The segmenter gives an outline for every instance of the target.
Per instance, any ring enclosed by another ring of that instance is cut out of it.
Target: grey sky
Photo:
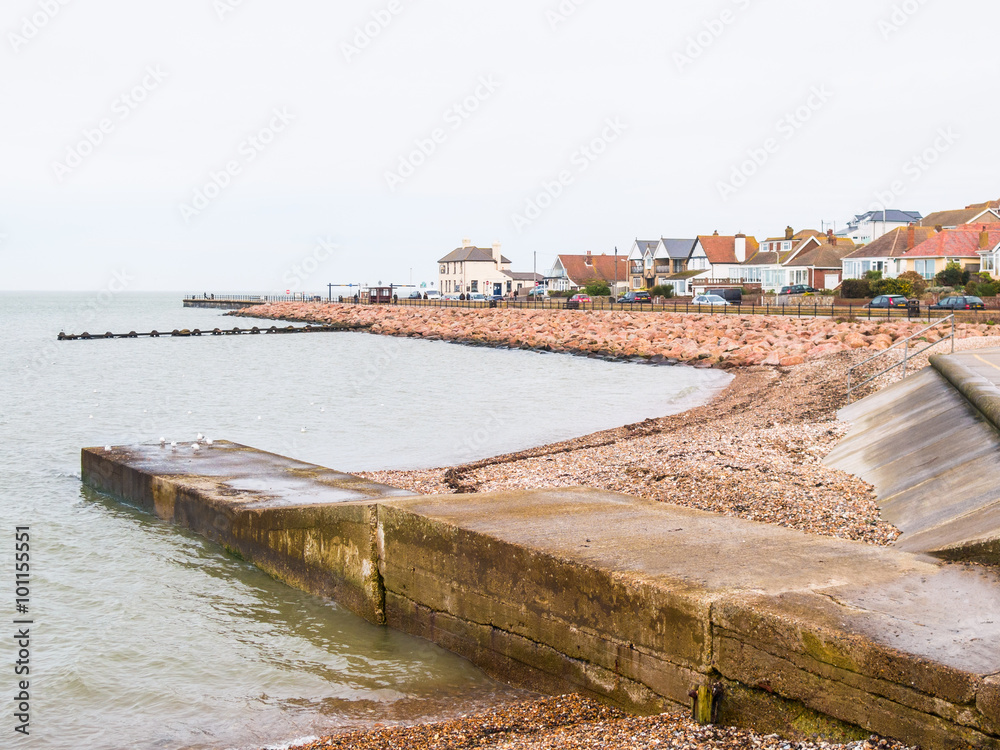
[[[891,207],[929,212],[1000,197],[991,173],[997,106],[986,84],[996,73],[993,32],[1000,9],[986,1],[943,0],[719,0],[714,2],[391,0],[333,3],[310,0],[174,0],[166,4],[123,0],[8,0],[1,12],[0,289],[101,289],[124,268],[134,290],[321,290],[329,282],[396,282],[437,281],[436,261],[468,237],[483,247],[500,240],[517,270],[548,270],[557,252],[627,252],[634,238],[744,231],[759,237],[851,218],[887,196]]]

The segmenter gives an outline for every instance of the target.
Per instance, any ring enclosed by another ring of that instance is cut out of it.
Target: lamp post
[[[618,274],[617,257],[618,259],[618,249],[615,245],[614,262],[614,287],[612,291],[611,300],[612,309],[617,294]]]

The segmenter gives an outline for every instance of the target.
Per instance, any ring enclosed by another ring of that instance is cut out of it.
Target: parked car
[[[727,306],[730,304],[722,297],[715,294],[708,294],[704,295],[699,295],[694,298],[692,304],[698,305],[717,306]]]
[[[707,289],[705,294],[714,295],[721,297],[729,303],[734,304],[740,304],[742,301],[742,289],[729,288],[725,289]]]
[[[481,293],[471,293],[465,296],[467,300],[476,301],[486,301],[486,296]]]
[[[547,297],[547,291],[544,287],[540,286],[535,286],[528,291],[526,295],[528,298],[539,297]]]
[[[505,296],[501,294],[490,294],[485,296],[486,301],[497,302],[505,300]]]
[[[652,301],[650,294],[646,291],[628,291],[617,300],[618,303],[637,303],[641,304],[646,303],[651,303]]]
[[[816,293],[818,290],[810,286],[798,284],[800,285],[791,285],[782,287],[780,293],[782,295],[811,294]]]
[[[572,296],[569,301],[579,303],[589,303],[593,301],[590,296],[586,294],[579,293]]]
[[[889,308],[908,308],[908,303],[907,298],[902,295],[879,295],[870,302],[863,306],[871,309],[880,308],[884,309]]]
[[[425,294],[428,300],[437,300],[442,298],[442,294],[436,290],[426,290]]]
[[[460,298],[460,294],[454,293],[451,293],[443,295],[442,299],[450,301],[458,301]]]
[[[936,310],[980,310],[984,309],[984,304],[982,299],[976,296],[962,295],[958,295],[939,300],[937,304],[931,305],[929,309]]]
[[[396,293],[399,299],[422,299],[423,295],[422,291],[416,290],[404,290],[400,289]]]

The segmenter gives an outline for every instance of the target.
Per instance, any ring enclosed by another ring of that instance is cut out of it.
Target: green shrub
[[[912,290],[912,296],[920,298],[927,292],[928,286],[928,281],[924,279],[921,275],[914,271],[908,271],[899,275],[899,280],[905,280],[909,282]]]
[[[842,282],[841,289],[841,297],[845,299],[863,299],[875,296],[871,293],[870,282],[866,279],[846,279]]]
[[[668,299],[674,297],[674,287],[671,285],[659,285],[652,288],[650,291],[651,297],[660,297]]]
[[[869,281],[875,281],[883,279],[883,271],[879,270],[870,270],[865,273],[863,278]]]
[[[593,297],[611,296],[611,291],[610,287],[605,281],[593,281],[595,282],[588,283],[584,289],[585,293]]]
[[[935,281],[942,286],[950,286],[954,287],[963,286],[969,283],[971,274],[968,270],[963,269],[959,263],[955,262],[949,262],[944,271],[938,273],[935,277]]]
[[[909,281],[899,278],[885,278],[869,282],[871,296],[886,295],[902,295],[908,297],[913,296],[913,288]]]

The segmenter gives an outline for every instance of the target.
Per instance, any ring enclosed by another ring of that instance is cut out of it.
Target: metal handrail
[[[955,315],[953,314],[932,324],[901,341],[897,342],[887,349],[853,366],[848,369],[848,377],[847,402],[851,404],[853,391],[863,386],[884,374],[898,367],[903,366],[903,378],[905,379],[909,360],[946,340],[951,339],[951,354],[955,351],[956,323]],[[878,372],[856,385],[852,385],[853,371],[888,353],[902,345],[904,349],[904,356],[902,360]],[[949,321],[951,325],[951,331],[948,336],[937,341],[929,343],[924,347],[911,354],[909,348],[910,341]]]

